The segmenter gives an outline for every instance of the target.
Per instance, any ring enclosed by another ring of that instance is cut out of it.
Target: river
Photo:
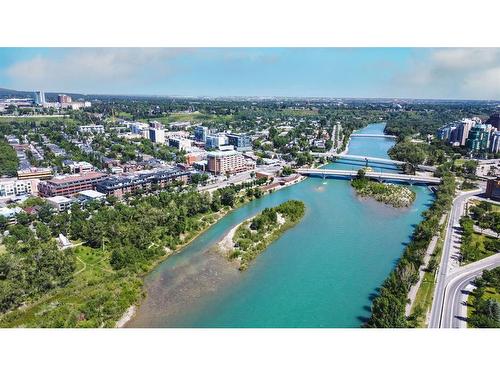
[[[187,246],[182,252],[171,257],[159,265],[145,280],[146,297],[134,317],[127,326],[132,327],[359,327],[370,315],[371,298],[397,262],[416,224],[421,221],[421,213],[432,203],[433,195],[426,186],[411,186],[417,195],[413,206],[405,209],[395,209],[369,199],[361,199],[356,196],[348,180],[309,178],[301,183],[285,188],[244,205],[225,217]],[[210,248],[236,224],[268,207],[275,206],[289,199],[300,199],[306,204],[306,214],[299,224],[287,232],[255,260],[246,271],[240,272]],[[349,144],[349,154],[386,157],[394,139],[353,137]],[[357,133],[381,134],[385,124],[369,124]],[[358,169],[361,163],[331,163],[326,168]],[[376,170],[386,167],[373,165]]]

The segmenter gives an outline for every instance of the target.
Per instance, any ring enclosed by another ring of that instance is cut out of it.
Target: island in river
[[[397,208],[408,207],[415,201],[416,193],[407,187],[405,186],[372,181],[365,177],[362,169],[358,171],[358,177],[351,182],[351,186],[356,190],[357,194],[363,197],[370,197],[378,201]]]
[[[250,219],[246,220],[232,229],[224,239],[219,242],[219,251],[225,255],[229,260],[234,260],[238,263],[238,267],[241,271],[247,269],[250,262],[266,249],[270,244],[276,240],[287,230],[297,224],[304,215],[305,211],[305,206],[303,202],[296,200],[289,200],[273,208],[266,208],[259,214]]]

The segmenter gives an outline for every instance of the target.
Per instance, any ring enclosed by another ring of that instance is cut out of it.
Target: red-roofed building
[[[41,182],[39,185],[39,194],[44,197],[65,196],[71,196],[85,190],[95,190],[96,183],[103,181],[107,175],[99,172],[90,172],[81,174],[60,176],[55,177],[50,180]]]

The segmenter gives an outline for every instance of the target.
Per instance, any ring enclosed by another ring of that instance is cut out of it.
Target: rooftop
[[[209,152],[208,151],[207,156],[216,157],[222,157],[236,155],[240,155],[242,154],[234,150],[229,150],[227,151],[217,151]]]
[[[89,180],[106,176],[106,174],[98,172],[87,172],[87,173],[71,175],[65,175],[57,176],[46,182],[53,184],[59,185],[73,182]]]
[[[56,196],[52,197],[46,198],[48,201],[53,202],[58,204],[65,203],[70,203],[72,200],[63,196]]]
[[[105,196],[105,194],[98,192],[94,190],[87,190],[79,192],[79,195],[82,196],[93,199],[96,199],[101,198]]]

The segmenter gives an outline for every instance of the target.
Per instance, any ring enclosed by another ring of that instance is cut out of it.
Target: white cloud
[[[492,48],[451,48],[431,50],[430,54],[421,54],[418,50],[410,64],[409,68],[403,73],[395,76],[395,83],[398,88],[398,93],[403,96],[445,98],[484,99],[500,99],[500,49]]]
[[[134,84],[144,84],[173,73],[174,69],[172,61],[181,54],[192,52],[192,49],[158,48],[80,48],[69,50],[65,53],[59,53],[47,56],[38,56],[32,59],[18,62],[7,68],[6,73],[15,87],[29,90],[37,88],[42,88],[48,91],[105,92],[116,92],[119,88],[129,87]]]

